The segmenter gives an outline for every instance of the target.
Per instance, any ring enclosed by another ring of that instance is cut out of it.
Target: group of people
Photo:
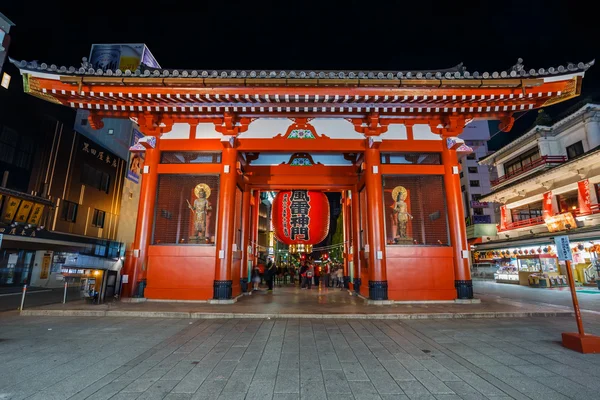
[[[334,264],[327,263],[320,266],[315,264],[311,258],[301,261],[299,267],[295,267],[291,265],[277,265],[270,260],[265,267],[256,266],[252,271],[251,278],[253,292],[260,289],[260,284],[264,281],[267,285],[267,292],[272,291],[275,284],[288,284],[295,285],[298,280],[302,289],[311,289],[313,284],[317,287],[321,286],[329,288],[344,288],[344,277],[343,266]]]

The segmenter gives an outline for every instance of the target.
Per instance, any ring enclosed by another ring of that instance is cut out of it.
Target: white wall
[[[58,288],[63,286],[64,282],[62,279],[60,281],[56,278],[62,276],[60,272],[56,273],[49,273],[47,279],[40,279],[40,276],[43,258],[45,254],[49,254],[52,260],[53,255],[53,251],[38,250],[35,255],[33,268],[32,270],[30,286],[53,288]],[[50,266],[50,272],[51,270],[51,265]]]

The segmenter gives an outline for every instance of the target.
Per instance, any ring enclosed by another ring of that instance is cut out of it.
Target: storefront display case
[[[558,260],[555,254],[531,254],[529,255],[521,255],[517,256],[519,272],[518,271],[520,285],[529,286],[550,287],[550,277],[554,277],[559,275]]]
[[[497,271],[494,275],[495,281],[498,283],[506,283],[519,284],[519,277],[517,259],[513,258],[506,257],[499,260],[499,267]]]

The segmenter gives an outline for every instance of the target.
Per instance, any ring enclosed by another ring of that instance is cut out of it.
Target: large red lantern
[[[330,216],[329,203],[327,197],[323,192],[302,190],[294,190],[292,191],[281,191],[277,193],[272,205],[272,222],[274,229],[276,238],[281,242],[288,245],[299,244],[308,244],[312,245],[317,244],[325,239],[329,231],[329,224]]]

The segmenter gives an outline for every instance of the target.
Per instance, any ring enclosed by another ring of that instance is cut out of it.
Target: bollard
[[[19,310],[22,311],[23,309],[25,298],[27,287],[26,283],[25,285],[24,283],[23,289],[21,302]]]
[[[64,304],[66,303],[67,293],[68,284],[65,280],[64,287],[63,305]]]

